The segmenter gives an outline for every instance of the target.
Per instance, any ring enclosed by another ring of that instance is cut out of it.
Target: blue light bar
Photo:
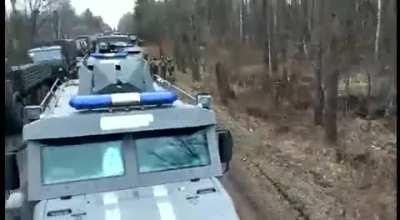
[[[112,105],[112,100],[110,95],[87,95],[85,96],[76,96],[71,99],[69,103],[71,107],[75,108],[76,109],[82,109],[101,108],[108,107]]]
[[[120,58],[124,58],[129,54],[126,52],[122,52],[118,53],[94,53],[89,56],[99,59],[105,59]]]
[[[111,107],[118,106],[123,106],[146,105],[154,105],[171,104],[177,100],[177,96],[174,92],[168,91],[160,91],[158,92],[130,93],[119,93],[103,95],[94,95],[76,96],[71,99],[69,103],[72,108],[79,109],[90,109]]]
[[[171,104],[178,99],[176,93],[168,91],[161,91],[159,92],[145,92],[140,94],[140,101],[139,101],[141,105],[152,105]]]

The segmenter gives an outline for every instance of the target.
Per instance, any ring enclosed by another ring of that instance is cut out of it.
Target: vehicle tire
[[[11,128],[14,122],[13,117],[13,112],[12,114],[13,109],[12,102],[13,94],[13,90],[11,82],[12,81],[6,80],[5,87],[5,110],[6,128],[6,133],[13,133],[13,129]]]
[[[23,114],[24,106],[21,99],[20,100],[20,96],[18,92],[14,92],[13,96],[12,97],[12,109],[11,114],[12,122],[10,125],[11,130],[15,131],[16,132],[22,132],[23,122]]]

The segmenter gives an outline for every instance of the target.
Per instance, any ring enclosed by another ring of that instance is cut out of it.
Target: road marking
[[[108,193],[104,193],[103,196],[103,204],[106,205],[117,204],[118,202],[118,196],[114,193],[110,192]]]
[[[166,187],[164,186],[166,185],[159,185],[151,187],[153,188],[153,193],[154,197],[161,197],[168,196],[168,191]]]
[[[120,220],[121,218],[120,209],[118,208],[114,208],[110,209],[106,209],[105,212],[105,220]]]

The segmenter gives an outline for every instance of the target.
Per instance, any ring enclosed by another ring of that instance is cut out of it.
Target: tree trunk
[[[244,42],[244,8],[245,10],[244,5],[244,0],[241,0],[240,11],[239,21],[240,35],[240,39],[243,44]]]
[[[35,41],[35,38],[37,30],[37,21],[39,13],[39,11],[38,10],[34,10],[32,13],[31,18],[32,23],[31,32],[31,37],[30,44],[31,42],[30,47],[31,47]]]
[[[322,88],[322,49],[320,44],[319,46],[317,58],[317,61],[315,69],[316,84],[315,88],[314,113],[314,121],[315,125],[322,125],[323,121],[324,98],[324,94]]]
[[[218,90],[221,102],[224,104],[227,104],[227,98],[226,96],[224,87],[225,87],[223,83],[225,79],[224,80],[223,68],[222,64],[219,62],[217,62],[215,66],[215,70],[217,82]]]
[[[375,46],[374,51],[375,59],[376,63],[377,63],[379,56],[379,42],[380,38],[381,20],[381,0],[378,0],[377,18],[377,26],[376,31]]]
[[[268,37],[268,78],[271,79],[272,75],[272,65],[271,50],[271,43],[270,34]]]
[[[200,80],[200,74],[199,70],[198,59],[196,57],[192,57],[191,62],[192,78],[194,82],[199,82]]]
[[[319,25],[319,31],[318,38],[319,38],[317,54],[316,59],[317,57],[315,68],[315,73],[316,83],[315,89],[314,112],[314,121],[315,125],[323,125],[323,114],[325,106],[325,101],[324,92],[322,86],[322,57],[323,53],[322,34],[322,30],[324,14],[324,0],[318,0],[316,1],[314,6],[317,10],[315,16],[316,20],[315,25]]]
[[[327,139],[330,143],[335,144],[337,143],[337,104],[338,82],[338,76],[339,72],[338,70],[334,70],[330,75],[327,81],[327,98],[326,119],[325,127],[326,135]]]
[[[277,62],[276,44],[277,42],[275,38],[277,26],[277,23],[276,0],[274,0],[274,3],[273,2],[270,6],[270,14],[269,37],[269,52],[270,58],[271,70],[273,70],[269,73],[272,74],[272,71],[276,72],[278,67]],[[274,4],[276,5],[274,6],[273,4]]]
[[[215,66],[215,71],[217,82],[218,91],[220,96],[220,99],[223,104],[228,104],[228,99],[233,98],[235,98],[235,95],[231,88],[229,84],[229,81],[225,65],[220,62],[217,62]]]

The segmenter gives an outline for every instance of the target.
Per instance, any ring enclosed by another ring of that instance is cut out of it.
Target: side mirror
[[[212,98],[210,94],[206,93],[198,93],[196,96],[196,103],[202,107],[207,109],[211,109],[212,102]]]
[[[230,131],[226,129],[217,129],[218,141],[219,151],[220,155],[220,159],[222,163],[226,163],[227,165],[228,168],[229,166],[229,162],[231,161],[233,152],[232,150],[233,148],[233,139]]]
[[[17,161],[16,154],[6,154],[5,159],[5,189],[6,191],[15,190],[19,188],[20,186],[19,174],[17,165]]]

